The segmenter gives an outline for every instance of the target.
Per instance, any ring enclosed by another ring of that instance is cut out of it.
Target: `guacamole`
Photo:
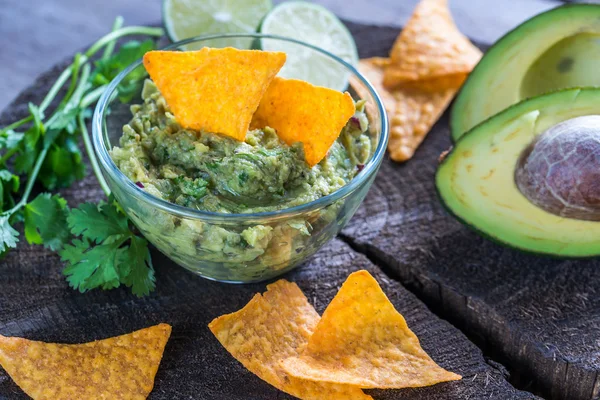
[[[350,182],[372,156],[372,139],[369,133],[364,101],[356,102],[356,111],[325,158],[311,169],[305,161],[302,144],[288,146],[279,139],[275,131],[269,128],[249,131],[243,143],[214,133],[185,130],[177,124],[164,99],[151,81],[146,81],[142,92],[143,104],[130,107],[134,117],[124,127],[119,147],[112,148],[111,155],[119,169],[142,189],[164,200],[197,210],[222,213],[249,213],[281,210],[312,201],[332,193]],[[224,219],[218,222],[179,217],[131,197],[115,194],[131,219],[145,236],[161,251],[180,264],[198,274],[225,281],[246,282],[268,279],[290,269],[313,253],[334,236],[353,214],[369,187],[364,184],[350,200],[343,199],[310,212],[274,218],[257,218],[240,223]]]
[[[273,129],[268,128],[249,131],[244,142],[209,132],[197,132],[180,128],[165,101],[152,82],[147,80],[142,94],[143,104],[130,107],[134,118],[123,129],[120,145],[112,150],[111,155],[119,169],[139,186],[153,195],[173,203],[198,210],[222,213],[253,213],[285,209],[312,201],[332,193],[348,183],[358,172],[371,155],[371,141],[367,131],[368,123],[364,111],[364,100],[356,103],[356,112],[345,127],[325,158],[311,169],[304,160],[303,145],[299,143],[289,146],[280,140]]]

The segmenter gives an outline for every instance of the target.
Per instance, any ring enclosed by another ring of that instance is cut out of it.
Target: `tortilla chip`
[[[125,335],[88,343],[71,345],[39,342],[21,338],[0,336],[0,364],[23,391],[36,400],[109,399],[146,399],[153,388],[155,376],[172,328],[166,324],[160,324]]]
[[[184,128],[222,134],[243,141],[249,128],[251,119],[271,81],[286,61],[286,53],[251,50],[239,50],[232,48],[215,49],[211,48],[204,48],[198,51],[179,52],[175,51],[150,51],[144,55],[144,66],[166,101],[179,124]]]
[[[390,122],[390,138],[388,144],[388,150],[393,161],[405,161],[411,158],[416,150],[432,127],[450,103],[457,89],[441,89],[437,91],[422,90],[414,86],[399,87],[389,90],[383,86],[382,81],[384,73],[383,68],[387,63],[378,58],[359,60],[359,70],[372,84],[384,103]],[[356,84],[355,88],[360,87]]]
[[[462,379],[459,375],[447,371],[437,365],[422,349],[416,336],[408,327],[403,317],[399,314],[383,292],[375,279],[366,270],[352,273],[327,308],[309,341],[307,346],[300,356],[286,359],[283,363],[284,368],[291,376],[317,381],[346,384],[364,388],[399,388],[429,386],[441,382]]]
[[[342,129],[355,111],[354,101],[348,92],[342,93],[328,88],[315,86],[305,81],[276,77],[272,82],[261,101],[252,121],[251,128],[263,128],[268,126],[276,130],[279,137],[289,145],[299,142],[304,144],[305,159],[311,167],[320,162],[326,155],[329,149],[338,137]]]
[[[209,324],[209,328],[224,347],[249,370],[260,378],[277,388],[301,399],[341,400],[346,399],[373,399],[357,388],[344,385],[315,382],[289,376],[281,367],[281,360],[298,354],[298,350],[306,345],[320,318],[296,284],[280,280],[268,286],[264,295],[256,294],[244,308],[234,313],[218,317]]]
[[[372,57],[374,58],[362,59],[359,62],[358,69],[362,74],[370,82],[381,99],[388,116],[390,116],[394,114],[396,106],[396,100],[392,92],[383,86],[382,80],[384,68],[389,65],[391,59],[382,57]],[[369,93],[366,87],[362,85],[360,81],[356,77],[352,76],[350,79],[350,84],[357,93],[359,97],[364,99],[368,98]],[[368,102],[366,107],[370,107],[373,105]],[[369,114],[373,112],[372,110]]]
[[[428,80],[439,77],[444,77],[443,86],[435,86],[436,90],[442,87],[449,88],[456,88],[460,86],[467,75],[479,61],[482,55],[481,51],[472,44],[458,29],[453,20],[449,9],[447,0],[421,0],[410,19],[395,42],[390,54],[391,62],[385,71],[384,84],[388,87],[394,87],[406,81]]]

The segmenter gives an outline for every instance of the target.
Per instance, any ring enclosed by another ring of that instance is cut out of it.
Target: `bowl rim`
[[[186,44],[223,38],[239,38],[270,39],[285,41],[307,47],[324,55],[341,64],[363,83],[374,100],[381,119],[380,136],[379,141],[371,159],[366,163],[364,167],[350,182],[334,192],[313,201],[292,207],[273,211],[250,213],[221,213],[198,210],[172,203],[148,193],[138,186],[118,168],[110,156],[108,148],[110,144],[103,134],[103,117],[108,109],[108,105],[114,98],[113,94],[122,80],[143,62],[143,58],[138,59],[121,72],[110,82],[98,101],[92,118],[92,137],[95,154],[103,168],[103,173],[110,175],[112,179],[126,191],[157,208],[180,217],[191,219],[213,220],[221,222],[225,219],[230,220],[251,220],[269,218],[287,218],[320,209],[349,195],[362,185],[371,176],[376,173],[383,159],[389,138],[389,130],[387,114],[380,96],[366,77],[352,65],[339,57],[317,46],[295,39],[277,35],[254,33],[231,33],[223,34],[200,35],[176,42],[162,48],[161,50],[173,50]]]

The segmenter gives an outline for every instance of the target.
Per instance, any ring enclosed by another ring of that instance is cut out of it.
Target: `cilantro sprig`
[[[100,39],[84,52],[76,54],[71,64],[60,75],[39,105],[29,103],[27,116],[0,129],[0,257],[19,243],[19,233],[13,226],[23,220],[25,236],[29,243],[42,245],[53,251],[58,251],[66,265],[64,272],[70,285],[81,291],[97,288],[114,288],[122,284],[131,287],[133,293],[139,296],[148,294],[154,287],[154,273],[146,240],[134,234],[131,224],[114,199],[96,204],[87,203],[71,210],[64,199],[55,194],[44,193],[29,201],[35,185],[39,184],[51,191],[70,186],[74,181],[85,177],[86,169],[78,143],[81,137],[93,171],[106,195],[110,197],[110,190],[101,173],[93,150],[86,123],[92,112],[91,108],[102,94],[111,80],[131,63],[156,46],[151,38],[144,41],[130,40],[116,49],[119,39],[131,35],[158,37],[163,35],[162,28],[122,27],[123,19],[118,16],[111,32]],[[139,88],[145,76],[143,68],[130,73],[118,88],[119,100],[128,101]],[[20,183],[24,177],[24,189]]]
[[[102,202],[98,204],[87,203],[71,211],[67,219],[71,233],[77,237],[60,252],[61,258],[68,264],[64,271],[70,285],[81,292],[100,287],[104,289],[109,289],[117,287],[123,284],[131,288],[133,293],[138,296],[144,296],[154,289],[155,284],[154,271],[146,239],[136,236],[130,229],[128,219],[116,205],[114,199],[108,203]]]

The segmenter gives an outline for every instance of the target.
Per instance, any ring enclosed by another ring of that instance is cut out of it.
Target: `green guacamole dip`
[[[111,151],[111,156],[120,170],[141,188],[156,197],[193,209],[223,213],[251,213],[285,209],[321,198],[339,189],[351,181],[372,155],[372,137],[367,133],[368,125],[364,101],[356,102],[356,111],[324,159],[312,169],[305,163],[302,144],[285,145],[271,128],[249,131],[243,143],[214,133],[189,131],[180,127],[153,83],[147,80],[142,91],[143,104],[130,107],[134,117],[123,129],[120,145]],[[359,195],[354,195],[351,200],[343,199],[305,213],[274,218],[259,217],[240,223],[223,218],[222,221],[180,217],[126,196],[119,199],[129,216],[146,238],[172,259],[196,273],[219,280],[238,282],[248,282],[268,279],[292,268],[314,253],[326,242],[332,238],[352,215],[367,192],[361,190]]]
[[[306,164],[301,143],[289,146],[280,140],[272,128],[249,131],[244,142],[209,132],[198,132],[184,129],[179,126],[164,99],[151,81],[147,79],[142,92],[143,104],[131,106],[133,118],[123,129],[120,145],[111,151],[111,156],[120,170],[140,187],[155,196],[176,204],[199,210],[223,213],[253,213],[285,209],[312,201],[332,193],[347,184],[359,171],[371,155],[371,139],[367,132],[368,122],[364,112],[365,101],[356,102],[356,112],[345,127],[325,158],[317,165],[311,168]]]

